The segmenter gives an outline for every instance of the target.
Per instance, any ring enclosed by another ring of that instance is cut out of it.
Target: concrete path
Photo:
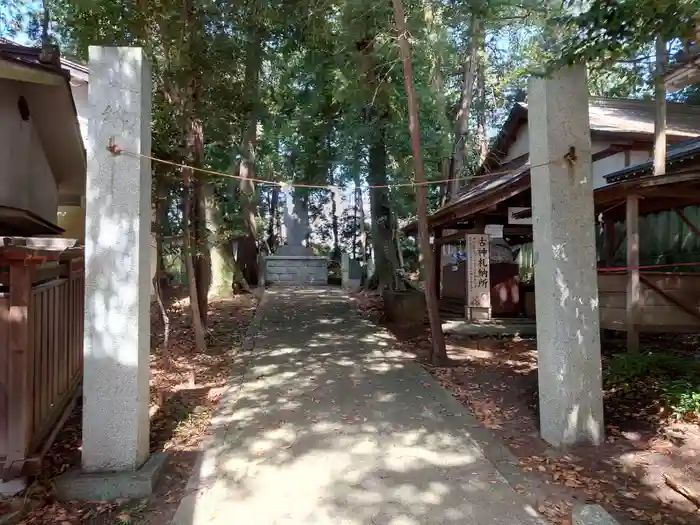
[[[328,288],[287,289],[274,288],[266,294],[253,322],[259,326],[253,349],[245,353],[239,376],[223,400],[195,479],[174,520],[174,525],[439,525],[540,524],[524,501],[506,482],[470,437],[463,408],[419,366],[391,348],[387,333],[361,318],[342,292]]]

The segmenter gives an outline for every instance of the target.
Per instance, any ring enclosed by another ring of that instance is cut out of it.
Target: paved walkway
[[[536,524],[526,506],[471,440],[462,407],[418,366],[391,348],[385,332],[361,318],[342,292],[328,288],[287,289],[274,288],[266,294],[255,318],[259,328],[254,347],[245,353],[236,385],[222,400],[211,441],[207,444],[198,478],[191,481],[191,494],[182,503],[173,525],[437,525]]]

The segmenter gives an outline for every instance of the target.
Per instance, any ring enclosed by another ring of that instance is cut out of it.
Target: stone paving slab
[[[463,408],[420,367],[399,352],[390,349],[389,334],[360,317],[342,292],[332,288],[277,288],[266,293],[256,315],[254,344],[247,344],[239,379],[222,399],[197,472],[189,486],[191,494],[184,499],[172,525],[242,525],[433,525],[541,524],[525,501],[515,492],[470,437],[470,421]]]

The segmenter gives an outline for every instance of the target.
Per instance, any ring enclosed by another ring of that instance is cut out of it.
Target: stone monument
[[[584,65],[563,69],[546,78],[534,78],[530,81],[529,94],[530,161],[532,165],[532,206],[535,264],[537,335],[540,427],[543,439],[555,447],[564,447],[578,444],[598,444],[604,439],[600,337],[593,198],[587,80]]]
[[[81,469],[67,472],[55,480],[56,496],[62,500],[108,500],[146,497],[151,493],[165,459],[164,454],[150,454],[149,445],[150,258],[151,250],[151,167],[149,159],[116,154],[107,147],[114,141],[123,150],[147,155],[151,154],[151,70],[143,50],[139,48],[90,46],[89,50],[90,68],[86,200],[83,414]]]
[[[264,261],[264,279],[266,283],[307,284],[325,285],[328,281],[328,258],[314,255],[313,250],[309,247],[304,245],[310,231],[308,220],[308,213],[300,199],[293,200],[289,191],[285,192],[286,202],[284,217],[284,223],[286,231],[287,243],[277,249],[274,255],[267,256]]]

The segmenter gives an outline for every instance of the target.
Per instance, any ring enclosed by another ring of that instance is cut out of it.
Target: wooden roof
[[[640,196],[639,211],[640,215],[675,209],[681,209],[685,207],[700,204],[700,169],[686,171],[677,171],[657,176],[651,174],[633,178],[629,178],[601,187],[594,191],[594,196],[596,213],[605,213],[611,215],[617,220],[622,220],[625,216],[625,203],[627,195],[636,194]]]
[[[625,205],[627,194],[638,194],[641,198],[639,204],[639,214],[642,215],[694,205],[700,205],[700,161],[698,167],[675,171],[659,176],[648,174],[626,178],[597,189],[593,193],[596,214],[605,213],[617,220],[623,220],[625,216]],[[529,196],[526,192],[530,190],[530,168],[526,165],[518,171],[494,181],[481,183],[478,187],[489,186],[488,190],[470,192],[456,201],[445,206],[429,217],[429,227],[433,230],[440,228],[444,229],[457,228],[469,221],[484,215],[487,210],[500,210],[503,217],[507,219],[507,206],[523,205],[522,197],[529,200]],[[412,234],[418,229],[415,221],[404,229],[405,233]],[[532,213],[523,213],[521,218],[529,217]],[[515,203],[514,198],[521,196],[520,203]]]
[[[71,86],[71,71],[62,67],[62,63],[57,51],[50,58],[43,56],[42,49],[18,45],[4,40],[0,42],[0,80],[18,83],[30,109],[33,123],[61,195],[81,196],[85,194],[86,174],[86,155]]]
[[[592,137],[598,136],[602,138],[619,137],[620,139],[653,141],[655,108],[653,100],[625,99],[598,97],[589,97],[589,118]],[[520,128],[528,123],[528,106],[526,102],[517,102],[513,107],[491,147],[483,168],[493,170],[497,168],[516,139]],[[690,138],[700,137],[700,106],[679,103],[667,102],[667,135],[671,141],[686,140]]]

